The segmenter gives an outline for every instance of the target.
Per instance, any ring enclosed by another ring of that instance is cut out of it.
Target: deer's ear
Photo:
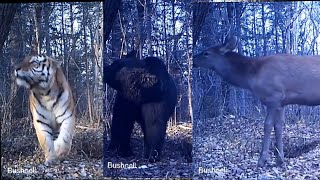
[[[228,38],[226,38],[225,43],[221,46],[220,51],[221,52],[224,54],[224,53],[229,52],[230,52],[236,49],[238,44],[238,38],[236,36],[232,36]]]

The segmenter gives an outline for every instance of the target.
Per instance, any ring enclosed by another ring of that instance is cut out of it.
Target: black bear
[[[113,113],[111,129],[111,141],[109,145],[109,149],[117,151],[119,155],[124,157],[132,155],[132,152],[130,146],[130,138],[134,126],[134,122],[138,122],[142,129],[144,136],[144,156],[151,162],[160,161],[161,151],[165,138],[167,126],[167,122],[173,113],[177,102],[177,88],[172,78],[168,72],[164,63],[161,59],[154,57],[148,57],[143,60],[141,60],[135,57],[135,52],[133,51],[123,58],[115,61],[110,66],[104,66],[104,83],[106,83],[117,91],[116,99],[113,108]]]

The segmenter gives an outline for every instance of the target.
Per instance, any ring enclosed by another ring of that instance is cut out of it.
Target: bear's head
[[[136,52],[134,51],[129,52],[127,55],[120,59],[118,59],[112,62],[111,65],[108,65],[104,66],[103,73],[103,82],[108,84],[109,86],[118,91],[121,91],[123,87],[123,83],[122,85],[123,74],[121,78],[119,75],[124,69],[123,68],[127,69],[128,68],[142,68],[143,66],[143,61],[142,61],[137,58],[136,57]]]
[[[110,87],[114,89],[123,97],[132,102],[139,104],[149,102],[159,101],[162,99],[164,88],[162,84],[159,79],[159,77],[166,79],[166,75],[163,78],[161,74],[167,75],[165,64],[159,59],[155,58],[147,58],[143,60],[136,58],[135,53],[131,52],[128,55],[121,59],[116,60],[110,65],[104,67],[104,83],[107,83]],[[160,68],[160,70],[157,69]]]

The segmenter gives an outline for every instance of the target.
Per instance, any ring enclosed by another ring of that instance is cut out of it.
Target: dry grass
[[[21,179],[26,177],[43,179],[44,178],[73,178],[84,177],[89,178],[98,177],[102,177],[102,167],[103,139],[102,141],[103,134],[103,130],[95,124],[89,126],[84,124],[77,124],[76,131],[73,142],[73,145],[69,155],[63,163],[47,167],[43,165],[44,159],[44,155],[39,146],[32,123],[31,119],[27,118],[22,118],[24,119],[17,120],[15,125],[11,125],[11,131],[5,131],[1,137],[1,152],[2,178],[10,178]],[[35,168],[36,172],[28,173],[10,173],[9,168],[14,169],[30,169]],[[78,120],[82,122],[84,121]],[[6,133],[10,132],[10,134]]]
[[[167,131],[166,140],[164,146],[162,150],[162,156],[160,161],[153,164],[150,164],[143,156],[143,135],[140,128],[136,123],[131,140],[131,147],[133,151],[134,155],[130,157],[126,158],[117,157],[113,152],[107,152],[104,159],[104,163],[110,162],[117,163],[130,163],[135,162],[138,168],[132,169],[109,169],[105,167],[104,172],[106,177],[141,178],[188,178],[192,177],[193,168],[192,165],[192,123],[181,123],[175,126],[168,126]]]
[[[320,123],[307,124],[302,121],[293,124],[287,123],[285,127],[283,136],[285,156],[285,165],[282,167],[276,167],[274,153],[270,152],[271,156],[266,167],[262,168],[257,168],[257,163],[259,156],[263,134],[263,119],[257,120],[242,118],[237,118],[229,116],[227,117],[216,118],[196,121],[196,126],[193,132],[194,144],[194,178],[197,179],[316,179],[320,177],[319,171],[320,163]],[[201,173],[200,168],[212,169],[213,171]],[[274,135],[273,133],[272,145],[270,149],[274,149]]]

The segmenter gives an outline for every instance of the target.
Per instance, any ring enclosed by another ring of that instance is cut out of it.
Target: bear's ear
[[[135,50],[130,51],[125,57],[128,58],[132,57],[136,57],[137,53],[137,51]]]

